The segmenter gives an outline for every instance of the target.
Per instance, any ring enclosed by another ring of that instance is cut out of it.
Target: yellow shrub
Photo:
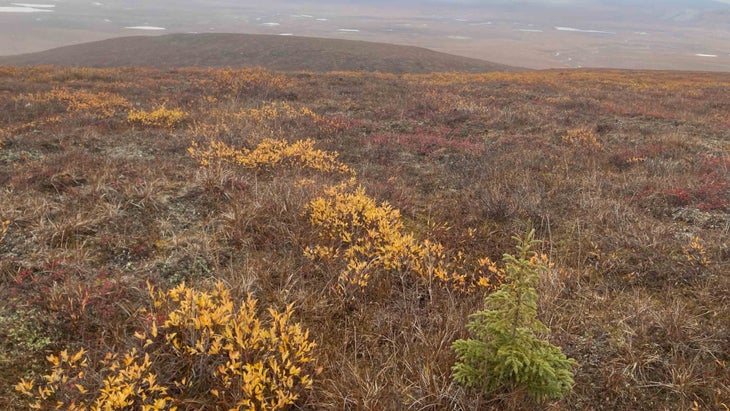
[[[291,143],[281,140],[265,139],[252,150],[244,148],[237,149],[219,141],[211,141],[206,149],[202,148],[194,141],[188,149],[189,154],[197,161],[201,167],[207,167],[213,165],[232,164],[254,169],[263,168],[271,168],[282,165],[325,172],[335,172],[353,175],[354,171],[344,164],[337,160],[337,153],[332,153],[313,148],[315,143],[312,139],[302,140]]]
[[[239,115],[243,118],[256,122],[270,121],[280,119],[299,119],[304,118],[317,119],[318,115],[306,107],[296,108],[285,102],[272,102],[274,103],[267,104],[258,109],[249,109],[241,111]]]
[[[142,110],[131,110],[128,115],[128,120],[130,123],[153,127],[172,128],[179,124],[188,118],[189,114],[180,109],[167,109],[164,105],[151,112],[149,112]]]
[[[373,269],[400,270],[404,269],[413,255],[417,252],[417,243],[411,234],[404,234],[399,212],[386,203],[378,205],[375,200],[367,196],[361,186],[348,193],[339,186],[327,190],[325,196],[312,200],[308,206],[309,218],[312,225],[318,229],[320,238],[329,246],[318,245],[306,251],[308,256],[332,259],[340,256],[346,261],[346,267],[339,277],[341,283],[366,287]]]
[[[187,382],[183,378],[178,389],[192,388],[193,393],[198,390],[193,379],[202,366],[208,375],[199,377],[210,382],[211,387],[205,387],[220,405],[237,409],[282,409],[294,403],[302,390],[309,389],[312,384],[312,377],[306,368],[313,362],[311,351],[315,344],[309,341],[308,332],[298,324],[290,322],[293,312],[291,304],[281,313],[269,307],[270,321],[263,321],[257,316],[256,301],[249,297],[237,308],[224,285],[220,282],[212,292],[200,292],[183,285],[166,292],[151,292],[156,312],[166,312],[166,319],[162,325],[165,344],[171,347],[181,358],[182,370],[189,369],[190,375]],[[148,335],[137,335],[143,340],[154,336],[154,327]]]
[[[259,108],[246,109],[242,110],[236,114],[236,118],[245,122],[255,127],[260,130],[272,132],[281,131],[284,125],[289,124],[295,124],[301,128],[307,125],[311,125],[321,132],[331,132],[337,128],[336,123],[331,119],[318,114],[306,107],[296,107],[284,102],[274,102],[264,105]]]
[[[481,259],[477,267],[470,267],[464,254],[460,252],[448,253],[439,242],[417,241],[413,234],[405,230],[398,210],[386,203],[379,204],[365,193],[362,187],[351,188],[355,185],[353,180],[325,190],[325,195],[312,200],[307,207],[310,222],[318,232],[321,243],[307,248],[304,253],[308,258],[335,262],[342,261],[345,268],[340,272],[339,283],[343,291],[366,287],[373,274],[378,271],[412,272],[430,285],[434,280],[449,285],[452,289],[469,292],[478,287],[493,287],[489,277],[493,267],[487,259]]]
[[[221,282],[210,292],[195,290],[183,284],[171,290],[159,291],[150,286],[151,306],[143,329],[135,333],[136,346],[120,357],[109,352],[102,361],[93,361],[84,349],[71,356],[67,351],[47,358],[52,365],[51,372],[37,380],[20,380],[15,389],[27,396],[29,407],[39,409],[116,410],[138,409],[145,410],[172,409],[190,403],[204,404],[211,409],[257,409],[275,410],[288,408],[298,399],[303,391],[311,388],[313,359],[311,352],[315,344],[309,340],[308,331],[290,320],[293,313],[291,304],[282,312],[268,308],[268,320],[258,317],[255,299],[249,297],[240,304],[234,302],[228,290]]]
[[[98,117],[105,118],[111,117],[115,115],[117,111],[130,109],[131,105],[125,98],[117,94],[106,92],[99,92],[95,93],[83,90],[71,90],[64,88],[55,88],[49,92],[40,93],[21,97],[31,103],[60,102],[65,105],[66,111],[72,113],[80,112],[94,115]]]
[[[66,349],[57,355],[50,355],[46,358],[53,365],[50,374],[43,376],[42,381],[22,380],[15,386],[16,390],[28,397],[28,406],[32,409],[58,409],[83,411],[88,410],[122,410],[131,409],[150,410],[177,409],[169,406],[173,401],[167,394],[167,388],[160,386],[157,381],[157,375],[150,371],[152,364],[149,354],[140,355],[134,348],[120,359],[118,355],[109,353],[96,364],[91,365],[86,350],[82,349],[71,356]]]

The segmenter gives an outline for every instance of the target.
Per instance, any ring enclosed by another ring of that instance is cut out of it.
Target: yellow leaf
[[[78,362],[87,351],[83,348],[80,350],[75,354],[74,354],[72,358],[71,356],[70,363],[74,363]]]
[[[50,362],[56,367],[58,366],[60,361],[58,357],[51,354],[52,355],[50,355],[46,357],[49,362]]]
[[[21,393],[25,394],[30,395],[30,391],[32,390],[34,385],[34,381],[32,380],[27,381],[23,379],[21,379],[15,386],[15,390]]]

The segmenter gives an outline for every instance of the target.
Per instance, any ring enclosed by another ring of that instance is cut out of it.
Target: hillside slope
[[[239,34],[171,34],[160,36],[131,36],[67,46],[41,52],[14,56],[0,57],[0,65],[54,65],[100,67],[145,66],[157,68],[194,67],[243,67],[260,66],[275,70],[338,71],[376,71],[393,73],[466,72],[515,71],[519,68],[432,51],[424,48],[358,41],[286,36]]]

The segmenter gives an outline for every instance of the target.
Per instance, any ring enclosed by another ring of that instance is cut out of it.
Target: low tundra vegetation
[[[313,371],[311,352],[316,343],[309,340],[308,331],[292,321],[292,306],[287,306],[282,312],[269,307],[268,318],[262,318],[257,309],[257,301],[250,296],[238,303],[234,302],[225,284],[217,283],[212,291],[198,291],[183,284],[163,292],[149,286],[149,302],[139,312],[139,327],[126,352],[107,352],[100,359],[83,347],[73,354],[66,350],[47,356],[52,371],[36,380],[21,380],[14,388],[28,398],[29,408],[37,409],[98,410],[119,409],[163,410],[185,408],[194,403],[209,408],[232,409],[285,409],[295,403],[303,391],[311,388]]]
[[[516,409],[728,409],[730,395],[729,250],[730,226],[730,78],[727,74],[584,70],[513,73],[406,75],[355,73],[277,73],[262,69],[178,70],[0,67],[0,404],[2,409]],[[514,233],[523,233],[535,230],[513,256]]]

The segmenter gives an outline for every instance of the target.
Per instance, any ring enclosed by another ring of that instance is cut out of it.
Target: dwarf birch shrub
[[[524,239],[516,236],[518,255],[504,254],[505,281],[498,290],[485,299],[485,309],[471,315],[467,328],[474,338],[456,340],[452,346],[458,358],[453,368],[453,377],[456,382],[488,393],[498,389],[510,389],[524,387],[533,398],[540,402],[550,398],[560,398],[571,389],[574,383],[572,369],[577,363],[563,354],[561,348],[553,345],[539,336],[549,334],[549,329],[537,317],[537,294],[535,288],[538,283],[538,275],[545,270],[545,257],[539,256],[532,248],[540,242],[533,239],[534,230],[530,230]]]
[[[39,409],[100,410],[173,410],[188,404],[204,404],[211,409],[281,410],[290,407],[313,383],[313,359],[311,352],[315,344],[309,340],[308,331],[292,321],[293,310],[291,305],[281,312],[269,307],[267,316],[259,316],[256,300],[249,296],[239,304],[232,299],[228,290],[221,282],[211,291],[198,291],[183,284],[169,291],[159,291],[150,286],[150,309],[142,311],[143,327],[134,334],[133,346],[121,355],[109,352],[104,358],[95,361],[84,348],[71,355],[67,350],[47,358],[52,366],[50,373],[35,380],[20,380],[15,389],[26,396],[30,408]]]

